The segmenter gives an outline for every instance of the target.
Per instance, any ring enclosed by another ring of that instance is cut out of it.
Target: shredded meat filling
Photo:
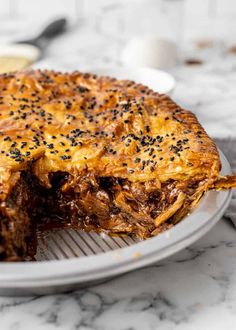
[[[16,260],[25,259],[28,255],[32,258],[36,251],[36,229],[41,230],[61,226],[70,226],[87,230],[102,230],[112,234],[118,233],[131,234],[144,239],[173,226],[183,214],[188,212],[192,197],[200,182],[181,182],[169,180],[159,188],[153,180],[143,183],[133,183],[126,179],[110,177],[97,177],[91,173],[83,173],[75,178],[64,172],[57,172],[50,175],[51,188],[47,188],[40,183],[36,176],[30,172],[23,172],[16,186],[6,201],[1,207],[1,215],[0,260]]]

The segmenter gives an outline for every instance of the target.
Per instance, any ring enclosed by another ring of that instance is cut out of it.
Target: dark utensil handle
[[[43,38],[44,39],[50,39],[60,34],[65,31],[66,25],[67,22],[65,18],[63,18],[54,21],[44,28],[44,29],[36,39],[38,40]]]
[[[18,41],[15,43],[28,44],[36,46],[42,50],[44,50],[45,49],[47,45],[49,40],[64,32],[66,29],[67,21],[65,18],[61,18],[54,21],[44,28],[42,32],[36,37],[31,39]]]

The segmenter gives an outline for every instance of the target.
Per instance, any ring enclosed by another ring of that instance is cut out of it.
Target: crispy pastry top
[[[71,73],[64,73],[39,70],[0,75],[0,199],[4,200],[12,187],[18,179],[20,171],[30,166],[45,186],[51,186],[48,177],[49,172],[64,171],[78,176],[81,171],[91,171],[100,176],[113,176],[123,178],[127,178],[131,181],[146,181],[153,180],[157,186],[170,179],[177,180],[188,180],[194,178],[209,180],[209,184],[215,181],[219,175],[220,163],[219,156],[215,145],[198,122],[195,116],[190,112],[182,109],[167,96],[156,93],[144,86],[130,81],[120,81],[112,78],[77,72]]]

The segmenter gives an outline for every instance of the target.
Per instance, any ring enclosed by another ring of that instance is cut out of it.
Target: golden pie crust
[[[29,253],[27,241],[39,223],[54,223],[36,211],[44,205],[48,208],[60,209],[57,222],[66,223],[87,230],[104,230],[110,233],[129,234],[144,238],[149,237],[169,228],[178,222],[196,205],[203,194],[210,189],[232,188],[236,186],[235,177],[220,177],[219,173],[221,165],[218,151],[215,144],[209,137],[191,112],[183,109],[175,103],[166,95],[159,94],[140,84],[81,72],[65,73],[36,70],[0,75],[0,246],[0,258],[9,260],[22,259]],[[38,198],[32,198],[37,189],[41,191]],[[27,206],[33,201],[31,208],[33,212],[29,211]],[[64,222],[64,214],[70,214]],[[47,200],[42,196],[48,193]]]

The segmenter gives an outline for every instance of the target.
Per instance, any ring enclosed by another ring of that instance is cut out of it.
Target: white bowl
[[[141,37],[136,37],[130,40],[124,48],[121,55],[121,60],[124,65],[134,67],[150,67],[158,69],[164,69],[171,68],[175,66],[177,62],[177,50],[176,46],[172,41],[168,40],[161,39],[154,36],[139,36]]]
[[[100,75],[105,75],[114,77],[118,79],[123,79],[132,80],[136,82],[136,83],[140,83],[148,87],[157,92],[166,94],[170,94],[173,90],[176,84],[174,77],[167,72],[147,67],[141,68],[119,67],[114,68],[101,68],[93,69],[93,73],[94,72]]]
[[[27,44],[0,44],[0,56],[20,57],[23,57],[29,59],[30,62],[34,62],[39,58],[41,53],[39,49],[35,46]]]

